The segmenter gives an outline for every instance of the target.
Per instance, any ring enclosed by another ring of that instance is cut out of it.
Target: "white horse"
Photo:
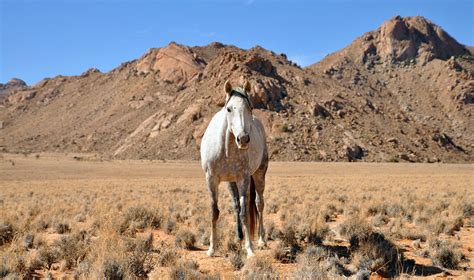
[[[233,202],[236,214],[236,233],[239,240],[243,240],[242,223],[245,234],[245,246],[248,258],[253,255],[253,248],[251,238],[254,234],[257,221],[258,223],[259,246],[265,246],[265,234],[263,223],[265,176],[268,166],[268,155],[265,132],[262,124],[252,113],[253,106],[248,94],[250,90],[250,83],[246,82],[245,86],[241,88],[233,88],[227,80],[225,84],[226,101],[224,107],[214,115],[205,132],[201,144],[201,164],[206,176],[206,183],[211,196],[212,220],[212,229],[210,237],[210,246],[207,253],[210,257],[214,254],[216,239],[216,226],[219,215],[218,204],[218,186],[221,181],[226,181],[233,198]]]

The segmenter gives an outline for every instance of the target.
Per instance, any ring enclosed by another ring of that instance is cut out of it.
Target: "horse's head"
[[[229,81],[226,81],[225,85],[226,99],[225,106],[226,116],[229,132],[233,134],[238,148],[243,150],[248,149],[251,135],[250,134],[251,129],[252,113],[253,106],[248,94],[251,87],[249,82],[247,81],[243,87],[239,88],[233,88]]]

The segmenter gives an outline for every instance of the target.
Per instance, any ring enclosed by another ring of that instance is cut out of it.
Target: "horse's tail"
[[[254,236],[256,226],[257,222],[257,213],[256,198],[256,194],[255,183],[253,178],[251,175],[250,185],[250,189],[248,208],[249,218],[250,238],[252,239]]]

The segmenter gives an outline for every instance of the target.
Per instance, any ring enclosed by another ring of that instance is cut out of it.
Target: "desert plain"
[[[220,184],[219,201],[220,215],[218,228],[219,246],[215,257],[206,256],[210,226],[210,199],[205,185],[204,176],[198,161],[124,160],[105,160],[92,154],[60,154],[56,153],[20,154],[4,154],[0,155],[0,277],[7,279],[122,279],[381,279],[385,278],[468,279],[474,276],[474,168],[473,164],[373,163],[271,162],[267,175],[264,217],[268,246],[256,249],[256,256],[248,259],[235,235],[234,211],[226,184]]]

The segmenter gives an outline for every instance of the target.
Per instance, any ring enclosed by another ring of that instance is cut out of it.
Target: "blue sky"
[[[351,1],[347,0],[308,1],[260,0],[189,1],[91,0],[0,0],[0,82],[4,83],[14,76],[33,84],[44,78],[59,75],[77,75],[94,66],[105,72],[117,67],[120,63],[140,57],[149,48],[162,46],[172,41],[188,45],[203,45],[216,41],[247,48],[259,45],[279,53],[286,53],[289,58],[304,66],[316,62],[327,54],[342,48],[363,33],[377,28],[386,20],[396,15],[408,16],[422,15],[439,25],[460,42],[467,45],[474,45],[474,0],[454,1],[426,0],[422,1],[394,0]]]

